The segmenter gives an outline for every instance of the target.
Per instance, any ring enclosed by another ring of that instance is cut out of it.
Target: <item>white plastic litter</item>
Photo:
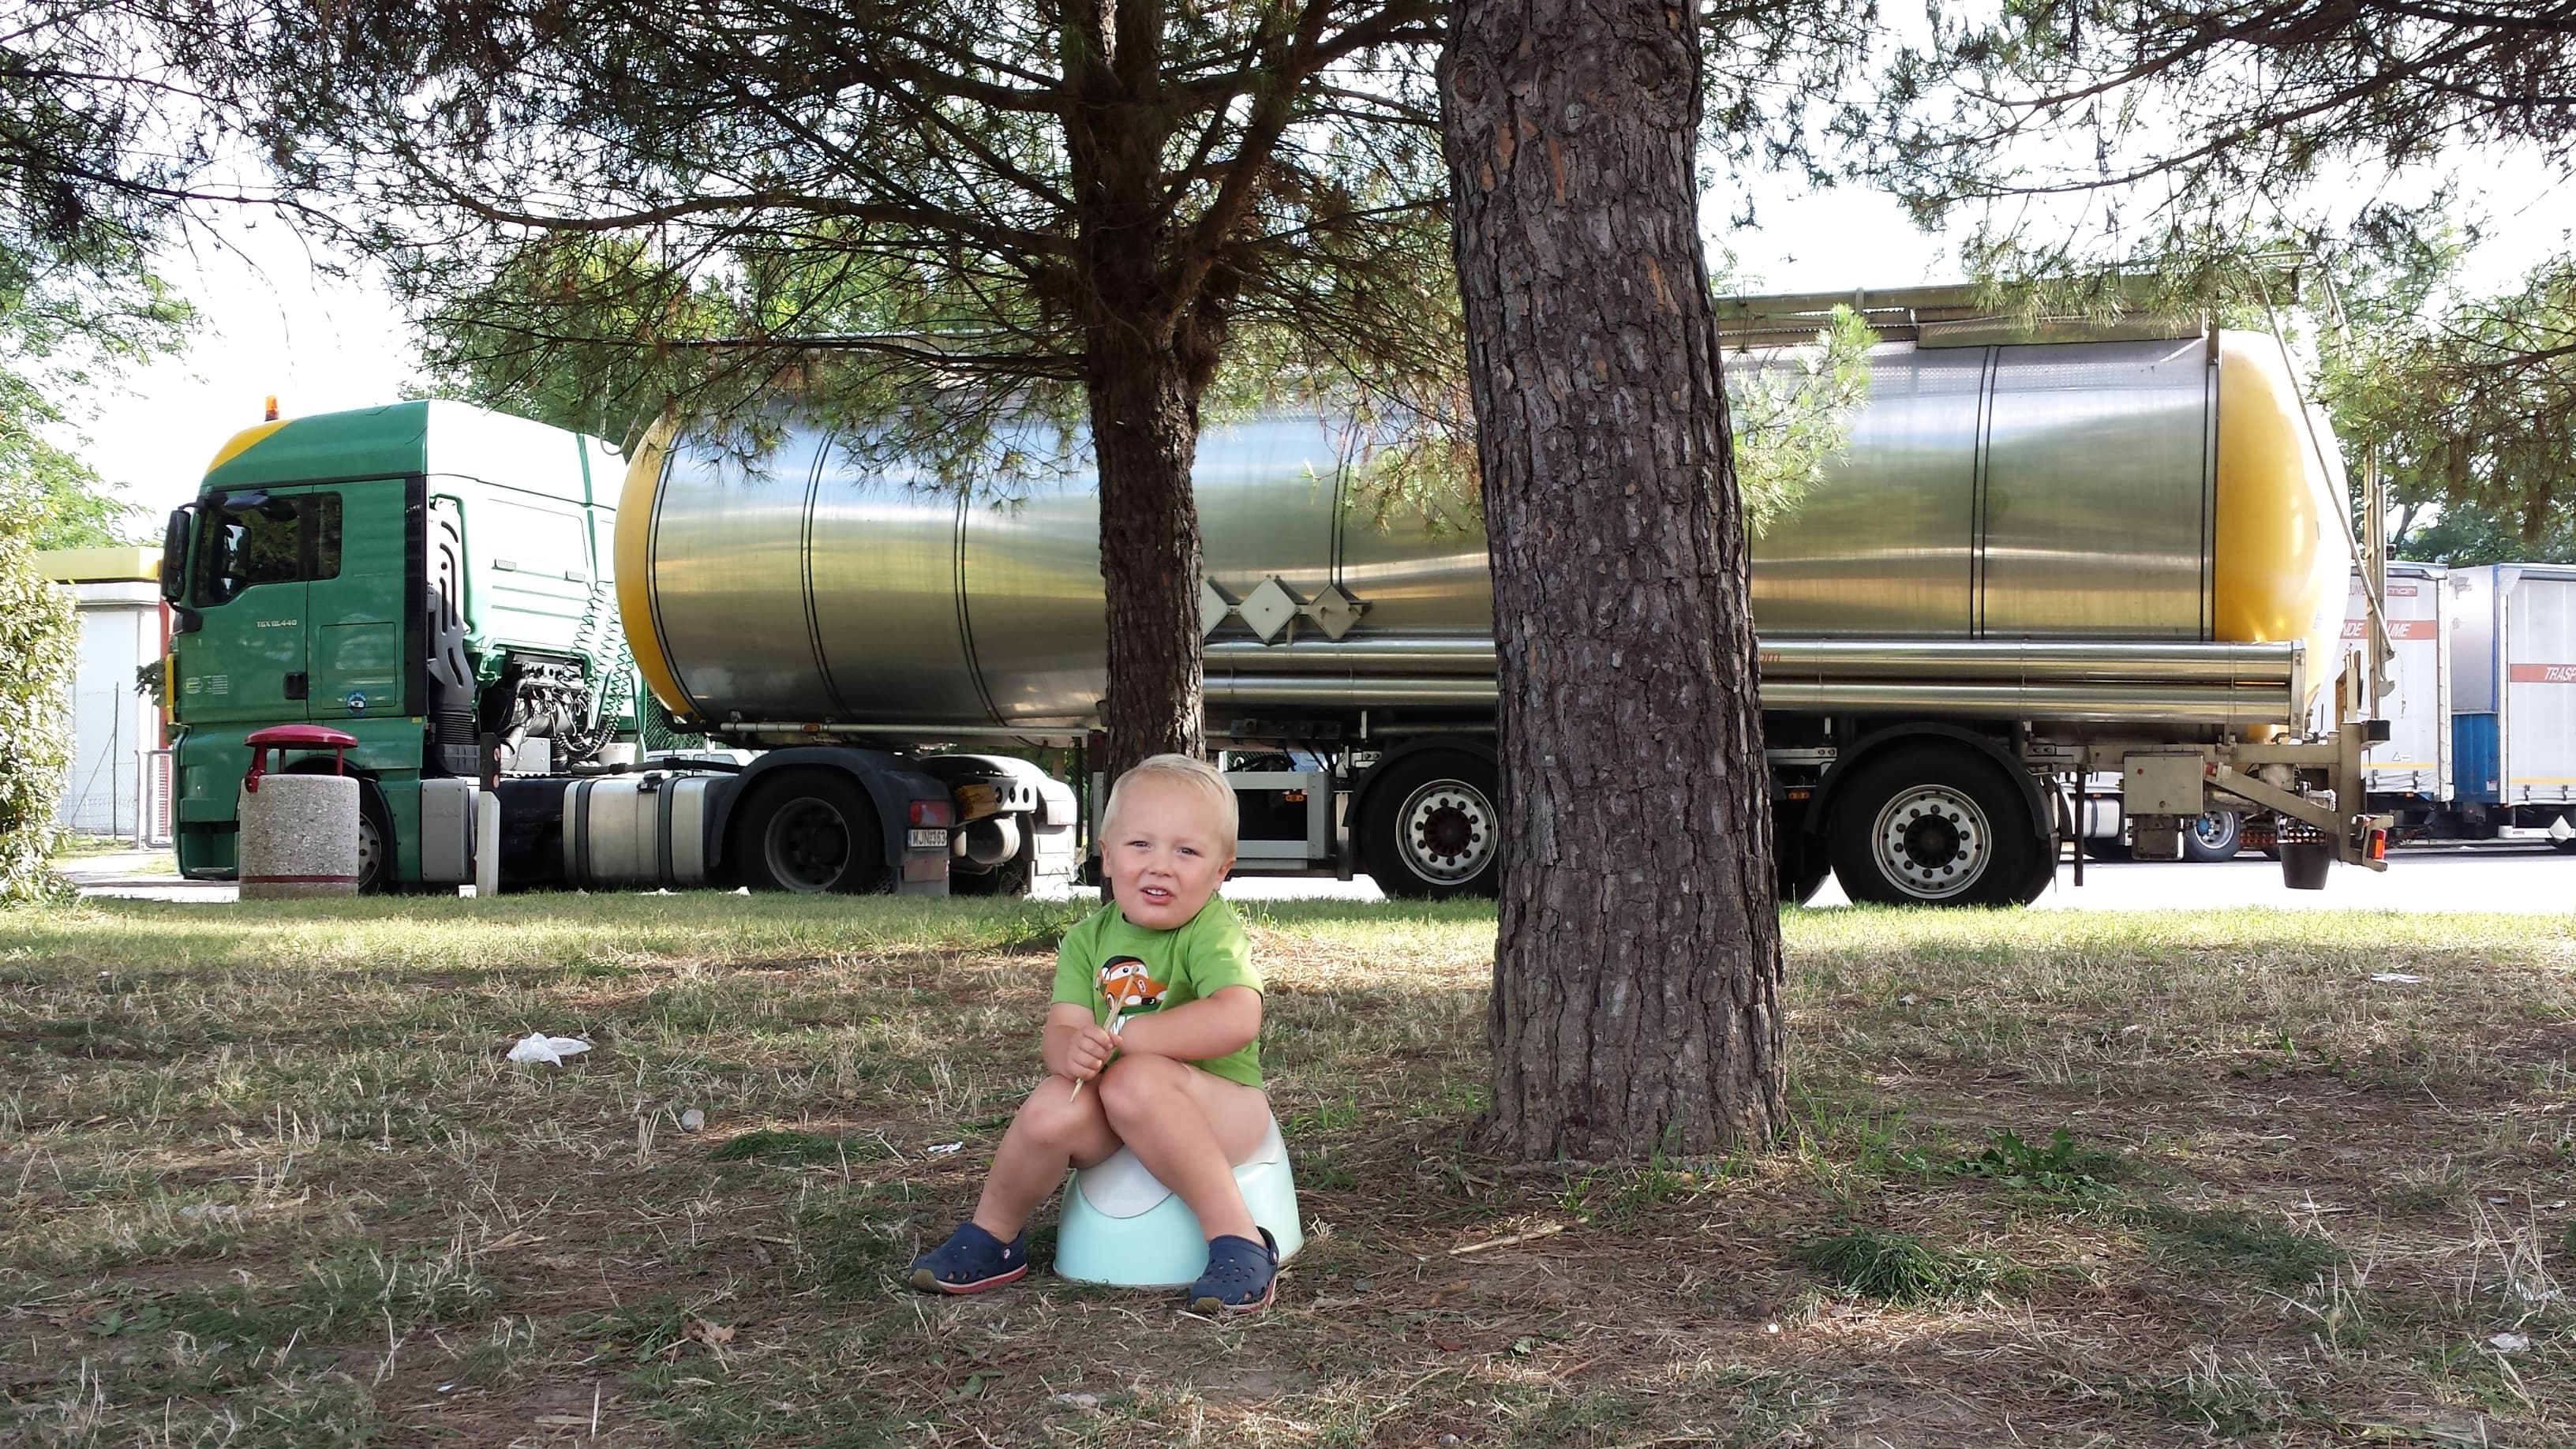
[[[2511,1332],[2499,1332],[2489,1336],[2488,1343],[2500,1352],[2511,1353],[2526,1351],[2531,1347],[2531,1339],[2523,1334]]]
[[[937,1156],[953,1154],[962,1150],[963,1144],[962,1140],[929,1145],[925,1149],[926,1155]]]
[[[681,1113],[679,1121],[683,1132],[694,1133],[702,1130],[705,1122],[704,1114],[700,1109],[691,1108]]]
[[[2388,984],[2419,984],[2423,979],[2420,975],[2398,972],[2384,972],[2375,974],[2370,978],[2373,982]]]
[[[586,1052],[592,1048],[587,1041],[575,1038],[550,1036],[543,1033],[533,1033],[514,1044],[507,1056],[507,1060],[517,1063],[561,1064],[565,1058]]]

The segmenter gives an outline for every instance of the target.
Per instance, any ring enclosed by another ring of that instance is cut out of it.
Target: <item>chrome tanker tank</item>
[[[1754,585],[1766,708],[1970,716],[2094,724],[2146,720],[2241,731],[2293,724],[2330,675],[2350,559],[2333,439],[2314,429],[2275,339],[2220,331],[2183,338],[1969,346],[1881,343],[1845,459],[1756,542]],[[638,449],[619,516],[617,574],[626,629],[652,688],[676,714],[744,734],[820,728],[909,733],[1076,730],[1095,722],[1105,676],[1096,494],[1086,471],[1070,468],[1019,483],[1007,498],[963,496],[932,479],[858,468],[827,431],[793,429],[758,461],[688,439]],[[1353,502],[1355,431],[1334,419],[1279,415],[1207,430],[1195,471],[1205,561],[1208,705],[1216,715],[1299,709],[1477,710],[1493,698],[1490,583],[1482,534],[1407,518],[1379,528]]]

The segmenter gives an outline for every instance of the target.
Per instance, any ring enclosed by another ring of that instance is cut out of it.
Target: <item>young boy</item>
[[[1271,1119],[1256,1055],[1262,1012],[1261,988],[1238,917],[1215,893],[1234,861],[1239,817],[1233,793],[1213,767],[1168,753],[1143,761],[1117,781],[1104,812],[1102,857],[1110,899],[1064,938],[1041,1044],[1048,1076],[1017,1112],[1001,1143],[973,1217],[913,1264],[908,1282],[925,1292],[972,1293],[1013,1281],[1026,1273],[1025,1223],[1073,1168],[1096,1165],[1125,1145],[1192,1209],[1208,1237],[1208,1266],[1185,1300],[1197,1312],[1267,1307],[1275,1292],[1276,1244],[1250,1217],[1231,1170],[1258,1147]]]

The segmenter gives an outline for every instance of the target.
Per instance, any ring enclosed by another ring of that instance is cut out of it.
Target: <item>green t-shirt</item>
[[[1238,916],[1224,899],[1213,897],[1188,923],[1170,930],[1153,930],[1130,923],[1113,901],[1069,931],[1061,942],[1052,1001],[1090,1008],[1095,1022],[1106,1026],[1111,1014],[1111,991],[1117,994],[1127,1017],[1183,1005],[1235,984],[1262,991],[1262,982],[1250,959],[1249,943]],[[1234,1052],[1194,1063],[1215,1075],[1256,1088],[1262,1087],[1257,1038]],[[1103,970],[1109,971],[1108,990],[1104,990]]]

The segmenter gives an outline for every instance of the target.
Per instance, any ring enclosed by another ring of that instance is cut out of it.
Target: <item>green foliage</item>
[[[1984,1178],[2002,1185],[2050,1195],[2084,1197],[2108,1191],[2108,1184],[2095,1174],[2109,1162],[2107,1155],[2081,1147],[2069,1131],[2060,1127],[2045,1145],[2031,1144],[2009,1130],[1997,1132],[1985,1150],[1954,1162],[1945,1170],[1952,1175]]]
[[[1586,1223],[1618,1225],[1632,1224],[1663,1204],[1696,1195],[1703,1187],[1700,1178],[1676,1167],[1658,1150],[1639,1168],[1594,1168],[1568,1183],[1559,1196],[1560,1206]]]
[[[2390,532],[2391,557],[2455,566],[2469,566],[2507,562],[2576,563],[2576,494],[2529,512],[2518,526],[2478,503],[2409,497],[2398,500]]]
[[[2453,285],[2459,252],[2448,248],[2399,267],[2367,267],[2337,292],[2351,325],[2324,338],[2321,382],[2348,448],[2369,451],[2383,471],[2403,528],[2424,520],[2424,534],[2402,539],[2406,557],[2462,563],[2563,559],[2576,541],[2576,262],[2556,259],[2534,270],[2511,292],[2491,297],[2461,296]]]
[[[1875,339],[1870,327],[1850,307],[1837,305],[1813,347],[1792,350],[1755,367],[1728,366],[1729,418],[1735,434],[1735,474],[1748,530],[1758,537],[1771,521],[1795,511],[1811,489],[1826,482],[1831,466],[1848,454],[1850,420],[1866,403],[1869,385],[1868,350]]]
[[[613,438],[631,436],[665,410],[758,433],[780,396],[848,429],[844,443],[956,483],[1005,477],[1025,419],[1082,420],[1097,347],[1168,347],[1214,414],[1358,382],[1395,399],[1457,346],[1429,61],[1436,6],[1397,0],[1297,12],[1244,6],[999,11],[949,0],[747,27],[715,14],[588,10],[575,28],[550,12],[509,5],[362,0],[323,17],[253,11],[247,38],[176,37],[181,64],[256,125],[281,178],[340,207],[421,313],[435,388]]]
[[[2424,8],[2346,0],[2286,0],[2266,6],[2212,7],[2195,0],[2015,0],[1966,19],[1937,16],[1929,43],[1903,48],[1884,69],[1875,106],[1852,107],[1840,130],[1870,142],[1869,167],[1926,221],[1995,200],[2089,192],[2083,217],[2110,238],[2125,227],[2160,232],[2210,218],[2276,215],[2305,204],[2337,209],[2355,195],[2377,203],[2367,172],[2441,164],[2456,153],[2516,151],[2562,165],[2576,147],[2576,114],[2559,82],[2576,56],[2576,43],[2553,13],[2509,7]],[[2027,205],[1994,210],[2033,227],[2063,227],[2066,215]],[[2347,167],[2362,181],[2319,195]]]
[[[0,369],[0,477],[11,490],[10,501],[22,539],[33,549],[50,549],[107,546],[132,541],[140,512],[77,456],[50,440],[41,429],[65,423],[63,413],[45,400],[34,381]]]
[[[1994,1266],[1964,1254],[1932,1248],[1916,1236],[1865,1225],[1804,1244],[1799,1251],[1803,1260],[1833,1284],[1848,1291],[1896,1305],[1939,1303],[1974,1297],[1996,1283]]]
[[[42,898],[55,892],[46,866],[55,834],[55,809],[71,755],[66,702],[78,636],[69,595],[38,574],[27,520],[35,516],[22,487],[0,474],[0,658],[10,662],[0,673],[0,903]]]
[[[14,11],[0,62],[0,479],[13,489],[11,508],[42,514],[25,536],[34,548],[76,547],[124,541],[133,509],[108,494],[95,474],[47,436],[64,432],[77,410],[64,401],[81,397],[106,373],[173,347],[195,314],[149,269],[148,247],[185,201],[184,181],[204,161],[207,138],[197,127],[168,125],[168,87],[144,78],[148,62],[134,28],[102,17],[100,5],[39,0]]]

